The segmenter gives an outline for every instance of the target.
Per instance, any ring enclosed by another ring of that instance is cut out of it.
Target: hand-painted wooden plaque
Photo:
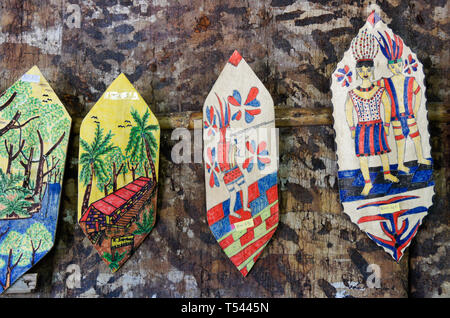
[[[396,261],[400,260],[432,204],[434,182],[432,176],[432,161],[430,151],[423,68],[417,57],[399,36],[386,26],[376,13],[372,12],[367,21],[353,40],[349,49],[333,74],[332,84],[334,115],[339,170],[338,174],[340,194],[345,213],[374,241],[393,257]]]
[[[121,74],[109,87],[83,120],[80,130],[79,177],[79,193],[78,197],[79,225],[97,250],[99,254],[113,272],[117,271],[134,252],[153,228],[156,216],[156,211],[160,130],[158,121],[145,102],[125,76]]]
[[[4,291],[43,257],[53,247],[61,195],[61,188],[71,122],[71,119],[64,106],[37,67],[34,66],[0,96],[0,292]]]
[[[235,50],[207,97],[203,109],[204,131],[204,150],[207,212],[207,221],[214,236],[226,254],[245,277],[276,230],[279,220],[277,182],[277,137],[275,129],[273,100],[265,87],[239,53]]]

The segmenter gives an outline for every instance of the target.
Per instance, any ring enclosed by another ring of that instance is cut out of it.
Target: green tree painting
[[[33,196],[37,201],[41,200],[51,173],[57,170],[62,170],[65,159],[65,151],[69,136],[66,132],[71,122],[60,103],[44,102],[40,99],[32,96],[32,88],[30,83],[19,80],[10,87],[0,98],[1,111],[0,128],[4,124],[1,135],[3,140],[0,144],[0,156],[7,159],[7,166],[6,173],[10,174],[14,171],[23,171],[22,187],[33,190]],[[13,126],[9,125],[9,119],[14,121]],[[35,171],[34,176],[32,181],[32,171]]]
[[[12,194],[8,196],[0,196],[0,219],[10,219],[23,218],[27,218],[31,217],[31,213],[29,213],[27,209],[31,207],[31,202],[25,198],[25,195],[21,192],[17,192],[16,194]]]
[[[6,277],[4,282],[0,282],[0,284],[4,290],[10,287],[13,270],[18,266],[25,266],[29,264],[30,260],[26,257],[24,257],[24,253],[21,249],[23,235],[16,231],[9,231],[6,237],[3,241],[0,246],[0,255],[7,256],[7,261],[3,267],[7,266],[6,267]]]
[[[100,180],[105,180],[108,178],[107,165],[105,160],[105,156],[112,152],[116,148],[111,142],[113,135],[111,131],[110,131],[105,135],[103,130],[98,123],[97,125],[93,142],[91,144],[80,138],[80,144],[84,152],[80,156],[79,163],[81,166],[80,178],[86,188],[83,198],[81,211],[83,212],[88,208],[90,195],[94,177],[96,177]]]
[[[36,254],[44,252],[49,251],[53,245],[53,237],[44,224],[38,222],[32,224],[26,231],[22,238],[22,249],[26,255],[23,255],[28,258],[32,267],[35,263],[36,259]]]
[[[6,91],[0,95],[0,109],[2,118],[1,120],[0,133],[0,137],[4,135],[8,132],[12,130],[20,129],[23,124],[19,124],[22,114],[17,108],[10,113],[7,111],[11,109],[10,105],[18,104],[23,105],[26,101],[31,92],[31,85],[22,81],[18,81]],[[16,93],[21,91],[21,94]]]
[[[28,218],[32,216],[29,209],[33,202],[32,196],[32,191],[21,186],[20,183],[24,176],[20,174],[5,174],[0,167],[0,220],[5,219]]]
[[[0,95],[0,259],[0,286],[5,290],[43,256],[53,245],[53,237],[56,226],[61,190],[61,179],[63,174],[71,120],[65,109],[37,67],[33,68]]]
[[[151,208],[148,212],[143,214],[141,222],[136,222],[137,228],[133,233],[135,235],[144,235],[150,233],[153,227],[154,221],[154,210],[152,206]]]
[[[26,188],[25,190],[19,183],[23,179],[23,175],[19,174],[8,174],[4,173],[2,169],[0,167],[0,196],[9,194],[19,192],[19,191],[28,192]]]
[[[105,161],[111,163],[105,166],[106,174],[97,178],[97,186],[99,190],[104,192],[106,197],[110,192],[115,192],[118,188],[118,179],[120,175],[124,175],[128,172],[127,159],[120,148],[121,147],[114,147],[110,152],[105,155]]]
[[[127,252],[120,253],[117,251],[115,251],[111,253],[111,254],[107,252],[104,252],[103,256],[109,263],[109,268],[110,268],[112,272],[114,272],[118,270],[120,266],[119,265],[120,262],[124,257],[126,253]]]
[[[0,257],[0,269],[6,267],[6,275],[5,282],[0,282],[1,287],[5,290],[11,285],[11,281],[13,270],[17,267],[30,267],[34,265],[36,261],[36,257],[38,253],[42,253],[50,250],[53,245],[53,237],[44,224],[37,222],[28,227],[25,233],[23,234],[13,230],[9,231],[0,245],[0,255],[7,257],[7,263]]]
[[[147,123],[150,116],[148,108],[142,117],[139,114],[136,110],[132,109],[131,114],[135,124],[131,129],[128,142],[125,151],[131,163],[141,163],[141,169],[145,169],[145,162],[149,163],[153,180],[156,182],[156,171],[153,159],[156,155],[158,147],[158,143],[153,133],[159,129],[159,125],[152,125]]]

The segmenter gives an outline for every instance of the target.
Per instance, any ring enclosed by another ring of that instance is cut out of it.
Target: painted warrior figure
[[[352,136],[355,140],[355,148],[356,156],[359,158],[361,170],[365,183],[364,187],[361,194],[365,196],[368,195],[373,186],[370,178],[368,162],[368,157],[378,155],[381,159],[385,180],[396,182],[400,180],[391,174],[390,169],[389,161],[387,153],[391,151],[389,147],[386,135],[389,134],[388,126],[383,126],[381,114],[381,102],[384,106],[384,118],[388,124],[391,118],[390,111],[391,109],[388,97],[383,87],[377,86],[372,83],[373,71],[374,64],[373,60],[378,52],[378,43],[373,35],[364,30],[353,40],[351,45],[353,56],[356,61],[356,70],[358,75],[362,80],[362,84],[356,88],[349,91],[345,106],[347,122],[350,128]],[[353,108],[356,112],[357,118],[357,126],[354,125],[353,114]]]
[[[409,173],[409,169],[404,164],[405,142],[408,135],[414,142],[418,163],[428,165],[432,163],[423,157],[421,139],[416,120],[417,113],[421,102],[421,97],[422,93],[419,85],[414,77],[408,77],[403,75],[403,64],[402,60],[403,46],[403,42],[401,38],[393,33],[392,39],[385,30],[385,36],[380,32],[378,32],[380,36],[379,43],[381,51],[387,59],[387,65],[393,76],[379,80],[376,85],[382,86],[386,89],[391,103],[391,121],[396,142],[398,159],[398,170]],[[387,122],[385,127],[390,127]]]
[[[244,212],[248,206],[248,196],[246,183],[243,172],[238,165],[236,160],[237,152],[237,143],[233,142],[230,142],[230,138],[227,134],[228,130],[230,127],[231,113],[229,104],[225,102],[225,108],[217,95],[216,95],[219,102],[220,112],[218,111],[220,139],[218,145],[218,156],[219,168],[223,176],[223,180],[230,195],[230,203],[229,207],[231,216],[241,219],[241,217],[238,213],[234,212],[234,208],[236,201],[236,196],[239,195],[239,189],[242,193],[242,205]]]

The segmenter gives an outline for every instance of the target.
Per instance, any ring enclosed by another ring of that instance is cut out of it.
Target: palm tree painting
[[[94,177],[101,178],[106,175],[106,167],[105,156],[114,150],[114,147],[111,142],[113,135],[111,131],[104,135],[104,130],[100,128],[100,124],[97,124],[94,140],[91,144],[80,138],[80,144],[84,152],[81,153],[79,163],[81,165],[80,178],[86,187],[84,194],[82,206],[82,211],[86,210],[88,206]]]
[[[159,131],[159,125],[152,124],[148,124],[150,114],[148,108],[142,118],[136,110],[132,109],[131,111],[131,115],[135,123],[130,132],[129,139],[126,149],[126,153],[129,154],[131,161],[142,163],[142,169],[145,165],[145,160],[148,160],[151,170],[152,180],[157,180],[155,167],[153,158],[156,157],[156,152],[158,149],[158,144],[154,134],[155,131]]]
[[[117,271],[134,252],[153,228],[156,218],[156,210],[160,128],[158,121],[145,102],[125,76],[121,74],[109,87],[83,120],[80,131],[78,222],[83,231],[113,273]]]

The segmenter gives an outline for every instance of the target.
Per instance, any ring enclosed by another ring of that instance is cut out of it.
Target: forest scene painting
[[[71,118],[54,92],[37,67],[33,67],[0,96],[0,292],[5,291],[23,274],[41,259],[53,246],[59,207],[63,174],[71,122]]]
[[[79,224],[90,241],[114,273],[134,252],[153,228],[155,222],[156,210],[160,128],[157,119],[126,77],[122,73],[110,86],[82,122],[80,135],[79,176]]]

